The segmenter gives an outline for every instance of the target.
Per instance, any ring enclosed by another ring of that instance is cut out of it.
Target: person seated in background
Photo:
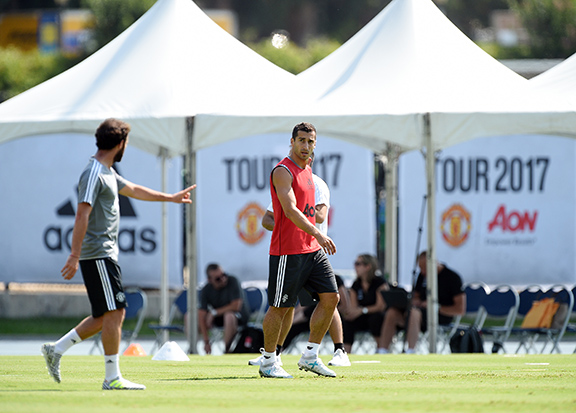
[[[279,343],[282,350],[288,348],[294,339],[300,334],[310,330],[310,319],[316,305],[317,301],[313,301],[312,297],[306,291],[302,291],[299,296],[302,301],[295,307],[292,325],[283,343]],[[348,366],[350,365],[348,358],[343,359],[344,354],[337,356],[339,347],[337,347],[337,343],[342,343],[342,327],[336,318],[336,322],[332,322],[329,329],[329,334],[332,340],[335,345],[334,352],[336,359],[329,362],[329,365]],[[336,280],[340,297],[340,301],[337,308],[338,312],[334,317],[339,317],[347,312],[349,304],[349,293],[340,276],[336,275]]]
[[[427,299],[426,276],[426,250],[418,255],[418,264],[420,272],[413,291],[411,304],[408,311],[403,312],[396,308],[389,308],[386,312],[381,336],[382,340],[377,351],[382,354],[389,353],[392,340],[398,329],[405,328],[407,319],[408,323],[406,334],[408,345],[407,354],[414,354],[417,341],[420,331],[425,332],[427,328]],[[462,286],[462,280],[459,275],[444,264],[437,264],[438,284],[438,296],[439,310],[438,319],[439,325],[447,325],[451,323],[454,316],[463,315],[466,309],[466,296]]]
[[[354,264],[357,277],[350,289],[350,305],[346,313],[343,317],[344,344],[346,352],[350,353],[354,340],[355,333],[359,331],[369,331],[377,342],[380,338],[381,331],[384,318],[385,303],[380,290],[387,290],[389,287],[385,279],[377,274],[378,266],[378,261],[373,255],[367,254],[361,254],[357,258]]]
[[[207,355],[212,353],[209,332],[214,326],[223,327],[224,331],[225,352],[227,353],[231,351],[230,347],[237,332],[239,326],[244,326],[248,321],[250,314],[247,302],[244,297],[244,293],[240,283],[237,278],[226,274],[218,264],[211,263],[207,267],[206,272],[208,279],[208,283],[201,289],[200,301],[198,313],[198,323],[200,332],[204,342],[204,349]]]

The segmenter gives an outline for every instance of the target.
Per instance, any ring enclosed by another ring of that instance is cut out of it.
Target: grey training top
[[[118,240],[120,213],[118,192],[128,183],[112,168],[108,168],[92,157],[80,177],[78,189],[78,203],[87,203],[91,205],[92,209],[89,219],[87,231],[83,241],[80,260],[91,259],[110,258],[117,262],[119,253]]]

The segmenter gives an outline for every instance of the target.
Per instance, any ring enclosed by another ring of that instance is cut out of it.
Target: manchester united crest
[[[447,209],[442,213],[440,229],[444,240],[450,245],[454,247],[459,247],[465,243],[469,236],[471,228],[471,214],[462,204],[454,204]]]
[[[265,230],[261,225],[261,221],[265,211],[257,202],[251,202],[244,207],[238,214],[236,225],[237,232],[242,240],[248,244],[255,244],[259,242],[265,234]]]

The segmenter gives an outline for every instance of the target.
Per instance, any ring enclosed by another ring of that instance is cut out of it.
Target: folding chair
[[[156,339],[150,353],[152,353],[163,345],[163,331],[184,333],[184,324],[173,324],[174,318],[179,311],[182,316],[187,313],[187,290],[182,290],[175,299],[170,309],[168,319],[166,325],[154,324],[149,324],[148,327],[154,331],[156,335]]]
[[[503,324],[487,327],[482,327],[481,333],[485,335],[493,335],[493,340],[492,353],[497,353],[502,349],[505,353],[504,345],[509,337],[516,318],[519,305],[519,295],[511,285],[503,284],[494,288],[486,298],[482,306],[486,312],[486,317],[497,322],[504,320]]]
[[[259,329],[262,329],[262,323],[268,304],[267,295],[265,290],[256,286],[243,287],[244,299],[248,304],[250,312],[250,318],[246,326]],[[232,341],[230,347],[230,351],[234,351],[242,335],[245,326],[238,326],[237,332]],[[211,332],[213,341],[217,341],[219,340],[223,342],[223,329],[219,328],[213,328]]]
[[[257,327],[262,327],[263,319],[268,306],[267,295],[265,290],[259,287],[255,286],[248,286],[250,287],[243,288],[246,300],[247,300],[251,314],[249,325]]]
[[[471,325],[478,329],[482,328],[487,315],[484,307],[483,306],[484,302],[490,293],[490,289],[484,282],[478,281],[474,281],[465,285],[465,290],[467,302],[465,318],[472,316],[475,318]]]
[[[576,314],[576,285],[571,291],[573,295],[575,301],[571,311],[573,312],[568,316],[574,315],[575,312]],[[568,323],[567,328],[566,327],[566,332],[572,333],[576,333],[576,325]],[[576,346],[575,348],[572,354],[576,354]]]
[[[146,293],[142,290],[138,288],[127,288],[125,291],[127,306],[125,310],[125,315],[124,326],[126,325],[126,321],[136,319],[136,324],[133,330],[127,330],[123,328],[122,333],[122,339],[125,343],[125,346],[121,352],[121,355],[137,337],[142,326],[146,314],[148,301]],[[101,346],[101,335],[100,333],[94,336],[94,343],[90,351],[91,355],[97,348],[102,355],[103,354],[103,350]]]
[[[529,285],[519,293],[519,305],[517,317],[525,317],[532,307],[533,302],[542,298],[543,292],[539,285]],[[528,329],[520,327],[513,327],[510,334],[514,336],[519,336],[519,345],[515,353],[519,353],[520,349],[524,347],[527,354],[534,348],[534,344],[538,337],[538,329]]]
[[[566,332],[570,317],[571,311],[574,306],[574,297],[573,293],[570,289],[563,285],[558,284],[551,287],[543,296],[553,298],[560,306],[555,316],[551,328],[542,328],[541,333],[545,336],[545,341],[541,350],[542,354],[549,342],[553,345],[550,351],[551,355],[555,351],[559,353],[561,352],[558,345]]]

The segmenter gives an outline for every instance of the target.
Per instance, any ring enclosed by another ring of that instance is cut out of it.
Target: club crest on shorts
[[[116,295],[116,300],[119,302],[125,302],[126,298],[125,299],[125,294],[122,292],[118,292]]]

